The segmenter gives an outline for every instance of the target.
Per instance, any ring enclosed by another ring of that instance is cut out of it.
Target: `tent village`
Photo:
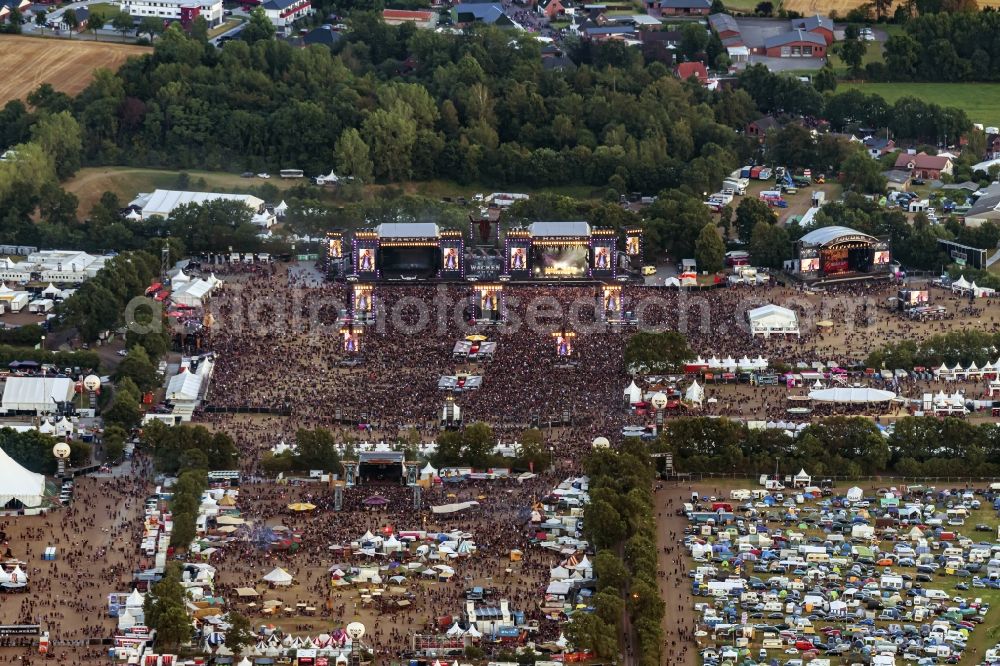
[[[693,494],[679,498],[676,513],[683,518],[684,569],[691,592],[694,615],[693,636],[703,663],[834,664],[859,653],[872,665],[996,662],[1000,655],[996,648],[978,656],[967,650],[974,634],[990,631],[992,591],[1000,588],[1000,547],[995,529],[980,521],[992,520],[1000,503],[1000,483],[978,488],[939,488],[917,485],[834,488],[829,479],[816,483],[804,469],[791,476],[762,475],[758,488],[734,484],[727,497]]]

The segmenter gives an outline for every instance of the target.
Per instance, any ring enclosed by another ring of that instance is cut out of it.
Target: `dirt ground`
[[[148,48],[133,45],[86,41],[82,39],[66,40],[3,35],[0,39],[0,61],[4,62],[5,75],[0,78],[0,106],[13,99],[23,98],[43,83],[49,83],[57,90],[73,95],[77,94],[89,84],[96,67],[103,67],[115,70],[129,57],[151,52]]]
[[[2,550],[21,562],[29,582],[26,592],[5,594],[0,605],[0,624],[38,623],[49,632],[52,643],[51,655],[60,663],[105,663],[106,647],[83,645],[85,638],[112,636],[117,622],[107,615],[107,594],[113,592],[129,592],[133,571],[148,566],[137,553],[137,542],[141,538],[143,501],[147,488],[144,472],[138,464],[133,471],[131,463],[119,469],[116,477],[83,477],[75,480],[74,499],[70,507],[55,510],[44,516],[0,518],[0,528],[6,535]],[[39,660],[36,638],[34,647],[12,647],[7,641],[0,643],[0,662],[15,661],[23,655],[25,664]],[[56,561],[43,561],[41,557],[47,546],[56,546]]]

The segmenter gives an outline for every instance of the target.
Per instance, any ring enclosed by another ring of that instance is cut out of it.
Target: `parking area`
[[[820,479],[812,479],[803,471],[801,478],[713,482],[696,486],[675,513],[687,521],[682,540],[699,663],[779,664],[784,666],[850,664],[975,664],[998,657],[993,647],[997,640],[990,606],[1000,602],[1000,543],[996,542],[1000,491],[985,485],[979,488],[890,485],[864,488],[842,483],[836,488]]]

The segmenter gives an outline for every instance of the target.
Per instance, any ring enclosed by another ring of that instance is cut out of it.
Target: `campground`
[[[658,528],[661,570],[667,574],[661,578],[661,592],[667,601],[666,632],[674,625],[705,628],[697,623],[702,615],[693,608],[695,603],[711,602],[711,597],[691,595],[691,579],[687,573],[697,565],[689,553],[677,542],[669,541],[669,535],[690,525],[686,518],[675,514],[674,508],[690,500],[691,492],[696,492],[704,498],[715,498],[728,502],[732,489],[761,489],[757,478],[715,478],[689,482],[668,482],[657,491]],[[926,584],[925,588],[942,590],[952,599],[961,597],[971,601],[978,600],[991,606],[985,622],[976,626],[959,661],[953,663],[969,666],[980,663],[986,650],[995,646],[1000,638],[1000,624],[992,617],[1000,603],[1000,589],[973,587],[972,578],[955,575],[933,575],[934,581]],[[957,534],[967,536],[975,542],[996,542],[1000,518],[989,502],[983,501],[982,508],[971,511]],[[877,491],[895,487],[904,488],[907,481],[886,478],[874,481],[857,481],[866,499],[875,495]],[[803,656],[782,651],[768,650],[768,663],[784,664]],[[683,554],[680,574],[670,573],[678,569],[677,564],[667,560],[664,548],[673,547]],[[822,539],[828,534],[816,527],[798,530],[806,541],[811,537]],[[836,481],[832,497],[842,495],[855,483],[841,479]],[[871,550],[892,551],[895,541],[881,538]],[[854,663],[850,658],[820,654],[821,658],[830,658],[832,666]],[[892,566],[891,573],[915,576],[916,570],[912,567]],[[970,488],[967,483],[924,483],[939,488]],[[676,663],[707,663],[694,652]],[[759,634],[751,642],[751,657],[757,658],[760,640]],[[740,575],[746,579],[757,574],[767,582],[767,576],[743,570]],[[816,623],[816,629],[829,625],[838,626],[832,619]],[[889,621],[876,620],[874,627],[883,629],[888,627]],[[710,634],[701,638],[701,648],[711,645]],[[973,531],[976,525],[987,526],[989,531]],[[804,524],[793,526],[786,523],[785,530],[802,528]],[[751,618],[749,623],[768,622],[766,618],[756,620]],[[683,613],[676,616],[678,605],[683,607]],[[890,568],[878,567],[879,572],[886,573]],[[912,623],[908,620],[900,619],[894,623]],[[981,482],[972,486],[981,488],[986,485]],[[958,588],[963,582],[969,589]]]

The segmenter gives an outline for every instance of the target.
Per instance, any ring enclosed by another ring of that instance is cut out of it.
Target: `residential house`
[[[576,65],[569,57],[565,55],[562,49],[554,43],[542,45],[541,54],[543,68],[550,71],[572,70],[576,70]]]
[[[189,27],[198,16],[205,19],[210,27],[219,26],[223,21],[223,5],[222,0],[121,0],[119,9],[137,19],[148,17],[160,18],[165,22],[179,21],[184,27]]]
[[[326,46],[330,48],[335,47],[343,38],[343,34],[334,29],[329,23],[312,29],[303,36],[302,40],[303,46],[308,46],[316,44]]]
[[[831,45],[834,40],[834,23],[830,18],[816,14],[814,16],[791,20],[791,28],[793,31],[798,30],[803,30],[823,37],[827,46]]]
[[[1000,159],[1000,134],[994,134],[987,134],[986,141],[986,150],[984,159],[987,160]]]
[[[721,40],[725,40],[734,37],[740,36],[741,32],[736,19],[731,15],[722,13],[712,14],[709,18],[709,23],[711,27],[718,35]]]
[[[648,13],[655,16],[682,16],[686,15],[699,16],[708,16],[711,9],[711,0],[645,0],[645,7]]]
[[[508,29],[514,28],[520,29],[519,25],[510,18],[504,11],[502,4],[493,2],[485,3],[478,3],[463,2],[452,8],[452,20],[455,25],[463,26],[475,23],[482,23]]]
[[[296,21],[308,15],[312,8],[311,0],[265,0],[262,5],[265,15],[278,30],[287,32],[290,26]]]
[[[789,32],[773,36],[765,40],[764,45],[765,54],[769,57],[794,58],[825,58],[827,46],[824,36],[798,29]]]
[[[412,10],[384,9],[382,13],[384,22],[389,25],[399,25],[405,23],[414,23],[417,27],[428,28],[432,28],[436,25],[437,13],[432,11]]]
[[[550,20],[556,20],[560,17],[564,16],[566,12],[566,8],[561,0],[539,0],[536,6],[536,11],[540,14],[545,16]]]
[[[663,62],[669,66],[673,61],[674,57],[673,53],[679,46],[681,39],[680,31],[662,30],[644,30],[639,33],[639,38],[641,42],[641,48],[643,55],[647,60]]]
[[[904,191],[908,191],[910,187],[912,178],[909,171],[894,169],[886,171],[881,174],[887,179],[887,190]]]
[[[746,135],[759,138],[762,143],[768,132],[774,130],[780,129],[782,125],[777,119],[772,116],[768,115],[760,118],[749,123],[746,129]]]
[[[67,23],[65,19],[68,13],[72,12],[76,19],[75,28],[75,32],[82,32],[87,28],[87,24],[89,17],[89,10],[87,6],[65,10],[58,24],[59,29],[63,31],[70,31],[74,29]]]
[[[701,85],[707,85],[709,78],[708,72],[703,62],[685,62],[680,64],[675,68],[675,72],[679,79],[686,80],[693,76],[696,78]]]
[[[32,3],[28,0],[0,0],[0,23],[6,23],[15,9],[20,13],[22,20],[30,18],[30,11]]]
[[[877,159],[888,153],[893,152],[896,148],[894,140],[882,137],[867,136],[862,140],[868,153],[872,158]]]
[[[915,154],[903,153],[899,155],[894,166],[895,169],[905,169],[910,171],[912,177],[926,179],[939,179],[944,174],[950,175],[953,171],[953,165],[951,159],[947,157],[929,155],[922,152]]]

